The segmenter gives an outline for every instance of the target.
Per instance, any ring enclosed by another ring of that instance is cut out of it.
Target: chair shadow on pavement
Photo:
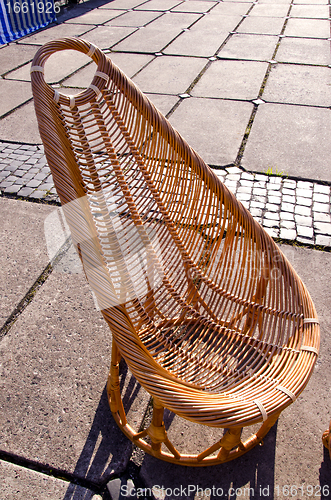
[[[321,500],[329,500],[331,493],[331,486],[330,482],[331,472],[331,462],[328,450],[324,446],[323,455],[323,461],[319,470],[319,484],[321,488]]]
[[[105,485],[111,478],[115,474],[121,474],[125,469],[132,453],[132,447],[131,443],[124,435],[118,427],[113,418],[109,407],[107,395],[107,390],[105,386],[98,405],[88,437],[78,460],[73,474],[78,480],[82,480],[82,484],[88,488],[88,483],[98,486]],[[121,364],[121,389],[124,407],[128,413],[133,403],[138,396],[140,386],[135,379],[127,369],[125,363]],[[93,498],[94,493],[89,489],[85,489],[71,482],[62,500],[89,500]]]
[[[274,480],[277,422],[264,439],[263,446],[257,446],[246,454],[232,461],[220,465],[205,467],[184,467],[164,462],[156,464],[156,459],[146,454],[142,466],[142,475],[149,488],[155,487],[156,496],[165,500],[173,500],[177,497],[181,500],[214,500],[222,498],[227,499],[247,499],[262,500],[274,498]]]

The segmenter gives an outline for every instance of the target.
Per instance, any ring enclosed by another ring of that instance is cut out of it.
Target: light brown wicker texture
[[[108,388],[111,409],[115,419],[126,435],[147,452],[169,461],[189,465],[207,465],[230,460],[244,453],[260,442],[283,410],[295,400],[307,384],[317,358],[319,346],[319,327],[315,308],[304,285],[275,243],[241,204],[139,89],[97,48],[88,42],[77,39],[66,39],[47,43],[39,49],[32,64],[31,76],[36,113],[48,163],[84,270],[113,336],[113,352]],[[63,95],[45,83],[43,69],[47,59],[53,52],[74,49],[89,55],[98,66],[90,87],[74,97]],[[192,422],[229,430],[213,446],[195,455],[184,454],[169,441],[163,422],[164,407]],[[121,399],[118,373],[121,356],[139,382],[153,396],[154,412],[151,424],[139,434],[128,424]],[[242,428],[261,422],[261,428],[245,440],[240,439]]]

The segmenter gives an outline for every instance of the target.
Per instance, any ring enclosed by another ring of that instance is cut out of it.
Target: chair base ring
[[[148,443],[141,435],[149,435],[148,428],[141,432],[136,432],[126,420],[126,416],[119,391],[115,396],[114,392],[110,390],[111,384],[111,375],[110,373],[107,386],[108,400],[114,420],[122,431],[134,444],[147,453],[159,459],[172,463],[185,466],[189,466],[202,467],[220,464],[233,460],[245,454],[259,444],[263,445],[263,439],[269,431],[276,421],[279,415],[271,417],[265,422],[261,426],[259,430],[244,441],[239,443],[230,450],[225,450],[219,442],[199,454],[183,454],[179,452],[173,447],[174,452],[170,453],[162,449],[161,443]],[[119,398],[120,397],[121,410],[114,411],[114,407],[118,406]],[[213,451],[219,451],[216,456]],[[154,405],[154,416],[156,410]],[[162,420],[163,429],[165,427]],[[215,449],[210,452],[211,448]]]

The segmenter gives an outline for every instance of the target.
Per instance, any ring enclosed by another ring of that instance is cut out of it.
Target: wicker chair
[[[319,325],[314,305],[303,283],[272,239],[147,98],[98,48],[86,41],[69,38],[48,43],[39,49],[32,63],[31,74],[36,113],[48,163],[83,267],[113,337],[112,361],[108,384],[109,403],[115,420],[122,430],[135,444],[156,457],[179,464],[201,466],[225,462],[243,454],[259,443],[276,421],[282,411],[294,401],[305,387],[312,373],[319,349]],[[98,66],[90,87],[74,96],[61,94],[46,83],[43,76],[45,62],[52,53],[70,48],[88,54]],[[197,454],[184,454],[169,441],[163,420],[164,407],[188,421],[226,430],[215,444]],[[153,419],[145,430],[137,432],[128,424],[121,397],[119,382],[119,361],[123,357],[132,373],[153,398]],[[257,424],[258,429],[247,439],[242,439],[242,429]]]

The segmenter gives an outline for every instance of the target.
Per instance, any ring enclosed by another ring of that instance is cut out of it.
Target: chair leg
[[[119,364],[121,357],[115,342],[113,339],[112,346],[112,356],[111,361],[110,372],[108,380],[107,385],[108,400],[110,401],[110,409],[113,414],[118,412],[120,416],[122,425],[126,425],[127,421],[126,416],[121,397],[119,375]]]
[[[330,422],[329,429],[324,432],[322,437],[323,445],[327,448],[329,452],[330,458],[331,460],[331,420]]]

